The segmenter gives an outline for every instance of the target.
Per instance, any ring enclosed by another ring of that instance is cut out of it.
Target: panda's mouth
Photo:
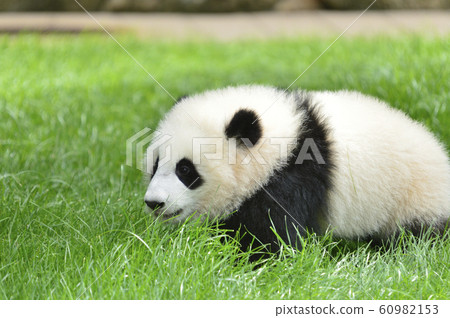
[[[182,212],[184,210],[180,209],[178,210],[173,213],[169,214],[163,213],[162,216],[164,219],[176,218],[175,217],[179,216]]]

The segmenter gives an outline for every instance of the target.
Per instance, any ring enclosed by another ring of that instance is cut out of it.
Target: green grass
[[[450,299],[450,240],[416,240],[406,237],[403,247],[381,251],[361,243],[337,242],[330,238],[307,237],[305,250],[296,253],[289,248],[255,267],[248,260],[249,254],[239,252],[235,241],[221,242],[224,233],[197,221],[176,227],[157,223],[145,213],[143,202],[145,187],[140,172],[125,165],[125,140],[144,127],[154,128],[159,119],[171,107],[172,101],[109,37],[97,35],[67,36],[25,35],[0,37],[0,299],[106,299],[110,298],[159,299]],[[352,89],[376,96],[403,110],[430,128],[448,147],[450,143],[449,78],[449,38],[429,38],[418,36],[340,39],[293,87],[318,90]],[[145,40],[123,35],[118,40],[175,96],[233,84],[260,83],[287,87],[334,39],[309,38],[221,43],[193,41],[180,42]]]

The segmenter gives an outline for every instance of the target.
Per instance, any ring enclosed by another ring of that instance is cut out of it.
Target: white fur
[[[329,195],[330,216],[328,222],[336,235],[348,238],[377,233],[388,235],[392,233],[397,225],[407,226],[412,221],[432,222],[450,216],[450,165],[445,151],[432,134],[427,131],[421,124],[414,122],[404,114],[390,107],[377,99],[353,92],[314,92],[314,100],[320,113],[326,118],[334,145],[336,171],[333,175],[333,188]]]

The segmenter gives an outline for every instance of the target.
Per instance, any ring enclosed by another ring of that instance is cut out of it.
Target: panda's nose
[[[152,201],[145,200],[146,205],[151,209],[154,210],[157,208],[161,208],[160,209],[164,207],[164,202]]]

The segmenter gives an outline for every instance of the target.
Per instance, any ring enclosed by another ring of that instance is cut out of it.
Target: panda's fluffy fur
[[[289,92],[266,86],[239,86],[210,91],[181,99],[158,125],[156,137],[147,152],[147,166],[151,179],[145,197],[146,204],[162,219],[178,222],[190,217],[207,216],[211,219],[219,219],[225,228],[252,233],[260,243],[275,246],[277,241],[273,228],[282,239],[291,244],[298,241],[298,236],[313,231],[320,234],[332,229],[334,236],[351,239],[382,239],[390,237],[401,227],[417,233],[430,226],[436,231],[444,231],[450,218],[450,165],[446,150],[426,128],[379,100],[354,92],[309,92],[299,91]],[[301,163],[296,160],[306,141],[312,140],[314,148]],[[241,241],[244,246],[251,243],[251,235]]]

